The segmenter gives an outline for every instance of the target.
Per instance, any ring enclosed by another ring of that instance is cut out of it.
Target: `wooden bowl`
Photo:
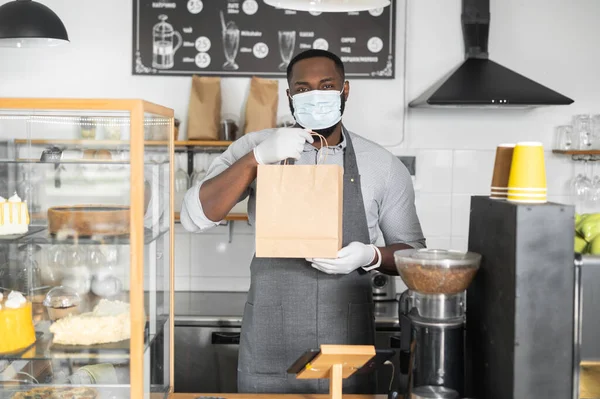
[[[96,205],[75,205],[73,206],[65,206],[53,207],[48,209],[48,216],[49,230],[51,234],[66,233],[69,235],[88,236],[99,235],[123,235],[129,233],[130,219],[130,208],[126,206]]]

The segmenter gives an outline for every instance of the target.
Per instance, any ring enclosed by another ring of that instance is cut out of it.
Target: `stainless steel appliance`
[[[385,274],[375,271],[371,271],[371,277],[373,296],[373,301],[387,301],[396,300],[396,292],[394,278]]]
[[[226,327],[204,326],[193,323],[187,324],[177,322],[175,328],[175,373],[174,390],[178,393],[197,393],[202,392],[219,393],[223,392],[230,393],[237,393],[237,369],[239,342],[241,327]]]
[[[409,357],[407,371],[408,377],[406,397],[410,397],[414,389],[420,387],[443,387],[464,394],[465,364],[464,356],[465,348],[464,338],[465,322],[465,305],[466,289],[477,271],[481,258],[478,253],[424,249],[396,251],[395,260],[399,273],[409,289],[402,294],[399,307],[399,315],[402,333],[401,340],[401,349],[408,353]]]

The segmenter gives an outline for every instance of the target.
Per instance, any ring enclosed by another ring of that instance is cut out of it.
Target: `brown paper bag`
[[[218,140],[219,136],[221,113],[221,81],[219,77],[207,77],[193,76],[188,111],[188,121],[187,134],[188,140]]]
[[[343,171],[340,165],[258,165],[256,201],[256,256],[270,258],[309,258],[314,257],[335,258],[342,245],[343,183]]]
[[[275,128],[278,108],[278,81],[252,77],[250,86],[250,90],[245,111],[245,123],[244,134],[270,128]]]

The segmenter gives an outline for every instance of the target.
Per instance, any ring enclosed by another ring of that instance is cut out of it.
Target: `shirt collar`
[[[332,154],[345,150],[347,143],[346,135],[347,133],[346,129],[342,126],[342,134],[341,132],[342,139],[340,143],[334,146],[328,146],[327,148],[329,153]],[[317,150],[313,145],[309,143],[305,143],[304,150],[306,152],[315,151]],[[314,137],[315,140],[318,140],[318,137]]]

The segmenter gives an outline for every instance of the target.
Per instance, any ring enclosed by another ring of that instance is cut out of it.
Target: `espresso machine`
[[[465,389],[465,334],[466,312],[466,290],[477,272],[482,258],[478,253],[428,249],[410,249],[395,252],[395,262],[399,274],[408,288],[400,297],[399,314],[401,333],[400,353],[405,360],[401,372],[408,375],[408,382],[405,397],[450,398],[464,397]],[[422,396],[422,391],[427,392],[427,396]]]

